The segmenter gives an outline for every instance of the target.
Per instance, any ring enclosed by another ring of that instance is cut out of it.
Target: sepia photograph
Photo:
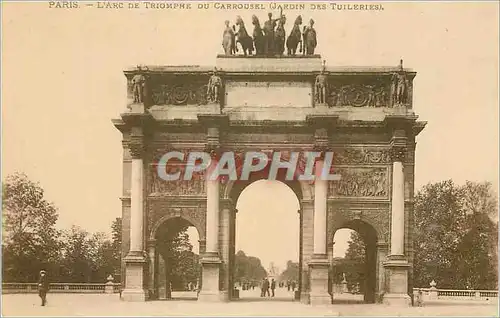
[[[498,316],[499,66],[499,1],[192,1],[158,0],[154,1],[2,1],[1,96],[2,263],[2,317],[109,316],[277,316],[285,317],[366,316]]]

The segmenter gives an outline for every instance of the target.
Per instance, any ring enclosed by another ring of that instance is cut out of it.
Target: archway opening
[[[241,185],[237,185],[234,190],[238,191],[236,203],[237,210],[235,228],[235,261],[233,267],[233,274],[234,288],[239,289],[239,300],[271,300],[292,301],[300,284],[299,270],[300,266],[299,251],[300,228],[299,201],[297,194],[290,185],[280,181],[272,180],[258,180]]]
[[[358,220],[354,220],[346,223],[335,232],[333,240],[333,256],[330,274],[330,283],[329,290],[333,297],[333,303],[374,303],[376,299],[376,275],[377,271],[376,260],[377,247],[376,246],[377,238],[375,230],[371,226],[364,222]]]
[[[199,245],[199,234],[197,229],[188,221],[180,217],[176,217],[167,220],[160,225],[155,234],[155,252],[154,265],[155,285],[153,298],[162,300],[177,299],[197,299],[198,291],[200,282],[201,272]]]

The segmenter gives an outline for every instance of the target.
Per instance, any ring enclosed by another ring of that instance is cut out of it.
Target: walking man
[[[275,295],[276,283],[274,277],[271,282],[271,289],[272,293],[271,297],[275,297]]]
[[[265,296],[266,294],[269,298],[270,297],[270,293],[269,289],[270,287],[270,283],[268,279],[266,277],[265,282],[265,290],[264,288]]]
[[[39,297],[41,298],[42,302],[41,306],[45,306],[46,302],[46,296],[49,289],[49,284],[48,279],[46,275],[46,271],[45,270],[41,270],[40,273],[40,277],[38,283]]]

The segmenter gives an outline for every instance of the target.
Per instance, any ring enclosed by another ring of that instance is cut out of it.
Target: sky
[[[2,2],[2,177],[17,171],[25,172],[32,180],[40,182],[48,200],[53,201],[59,210],[58,227],[67,228],[75,224],[88,230],[109,232],[112,221],[121,215],[122,152],[121,135],[110,122],[126,108],[126,82],[122,70],[138,64],[179,65],[214,65],[216,54],[222,54],[221,39],[225,19],[233,22],[239,14],[251,26],[251,14],[257,14],[262,22],[268,11],[278,14],[278,10],[233,11],[224,10],[103,9],[82,6],[77,9],[50,9],[48,2],[30,3]],[[498,2],[399,3],[385,2],[383,11],[288,10],[284,12],[287,16],[287,34],[296,15],[301,14],[306,22],[313,17],[318,35],[317,51],[329,66],[396,66],[402,57],[405,66],[418,72],[414,82],[414,111],[429,124],[417,138],[415,185],[416,189],[429,182],[452,179],[461,184],[466,180],[491,181],[498,190]],[[295,240],[298,219],[296,203],[287,189],[271,183],[251,186],[246,191],[268,199],[253,203],[244,192],[238,203],[238,222],[249,223],[238,234],[237,245],[250,254],[258,253],[257,243],[275,252],[263,258],[264,267],[275,254],[276,262],[283,264],[288,259],[297,259],[295,244],[282,245]]]

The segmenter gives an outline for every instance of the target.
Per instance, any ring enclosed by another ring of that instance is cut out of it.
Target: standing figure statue
[[[241,46],[244,54],[244,56],[251,55],[252,55],[253,49],[253,42],[252,38],[248,34],[241,16],[237,16],[236,23],[236,25],[240,27],[236,33],[236,42],[234,43],[240,43]]]
[[[302,35],[300,30],[300,26],[302,23],[302,18],[300,14],[296,19],[294,23],[294,25],[288,37],[286,42],[287,50],[287,54],[290,55],[295,55],[297,50],[297,46],[301,45],[299,46],[299,52],[302,52]]]
[[[143,103],[145,95],[144,90],[145,92],[146,79],[145,75],[142,72],[143,70],[141,66],[137,66],[137,74],[134,75],[132,79],[133,91],[133,99],[134,103]]]
[[[284,27],[285,22],[286,24],[286,17],[282,14],[280,18],[278,21],[278,25],[275,32],[275,40],[274,44],[275,46],[275,50],[274,52],[279,55],[283,55],[285,48],[285,41],[286,33]]]
[[[323,61],[323,65],[319,75],[316,76],[315,85],[315,91],[316,103],[320,104],[321,105],[326,105],[327,101],[326,102],[327,92],[328,80],[327,76],[325,72],[326,67],[325,66],[325,61]]]
[[[316,32],[313,26],[314,26],[314,21],[312,18],[309,23],[309,26],[304,27],[303,35],[304,41],[304,48],[305,46],[304,54],[309,55],[314,55],[314,51],[317,45],[317,37]]]
[[[234,30],[229,26],[229,22],[227,19],[225,22],[225,28],[223,34],[223,38],[222,45],[224,49],[225,55],[233,55],[235,52],[235,35]]]
[[[269,55],[270,55],[274,54],[275,50],[275,35],[276,21],[281,20],[279,19],[272,19],[272,13],[268,13],[268,19],[264,24],[264,35],[265,39],[264,46],[264,54]]]
[[[222,81],[220,77],[221,76],[218,76],[217,68],[214,68],[214,69],[208,83],[207,92],[207,98],[208,102],[213,103],[219,103],[220,101],[220,92],[222,85]]]
[[[392,79],[393,97],[393,101],[394,105],[402,105],[407,103],[408,95],[408,82],[405,71],[401,70],[399,72],[395,73],[393,73]]]

